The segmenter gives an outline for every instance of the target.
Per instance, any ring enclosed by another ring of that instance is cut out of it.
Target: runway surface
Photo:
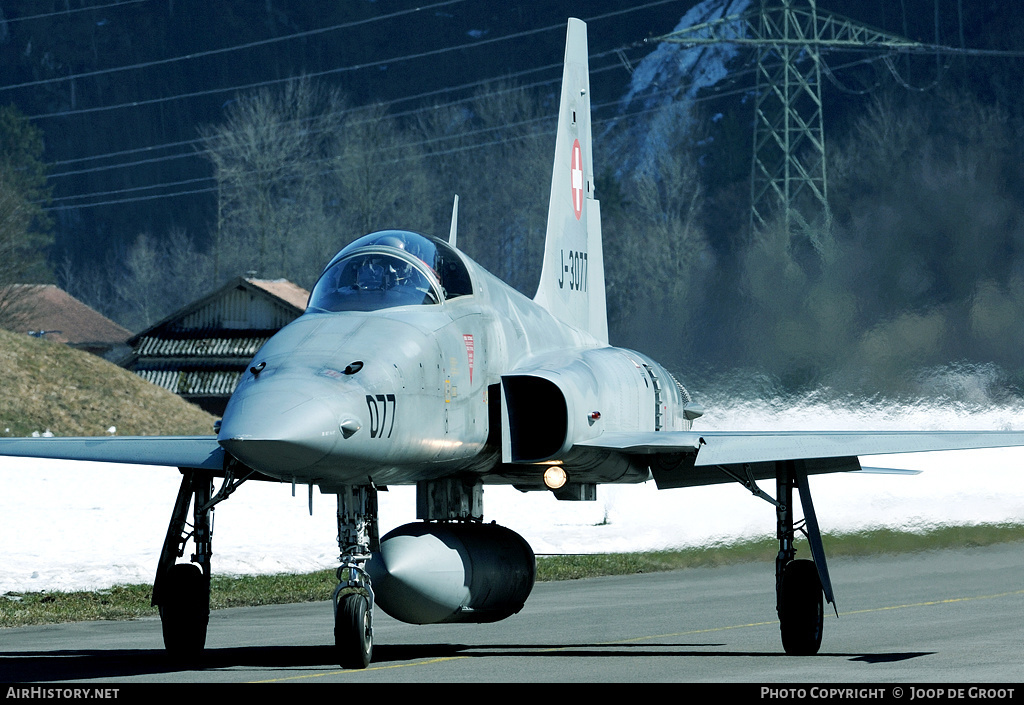
[[[225,609],[212,614],[204,666],[190,669],[168,662],[163,654],[159,619],[17,628],[0,631],[0,682],[295,682],[299,683],[360,682],[713,682],[830,684],[1015,683],[1024,680],[1020,646],[1024,641],[1024,543],[985,548],[829,561],[841,618],[827,608],[823,647],[817,657],[789,657],[782,653],[774,606],[774,566],[755,564],[539,584],[521,614],[491,625],[405,625],[377,612],[375,660],[366,671],[344,671],[333,664],[330,603]]]

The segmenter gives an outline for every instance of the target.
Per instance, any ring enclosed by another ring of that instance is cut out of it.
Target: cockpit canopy
[[[369,234],[349,244],[332,260],[314,287],[307,309],[311,311],[369,311],[398,306],[438,304],[445,300],[472,293],[472,284],[465,265],[455,250],[441,240],[406,231],[390,230]]]

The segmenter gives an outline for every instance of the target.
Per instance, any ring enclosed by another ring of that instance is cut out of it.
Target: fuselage
[[[592,435],[611,424],[626,423],[626,430],[682,429],[686,423],[681,412],[684,394],[667,372],[639,354],[603,345],[588,335],[565,324],[460,253],[433,239],[428,243],[443,254],[424,254],[423,236],[397,232],[410,241],[392,252],[381,236],[363,238],[340,252],[314,289],[307,312],[275,335],[253,359],[226,408],[218,439],[225,449],[245,464],[265,474],[286,480],[324,485],[363,483],[404,484],[456,474],[485,475],[487,481],[521,482],[530,475],[502,457],[501,430],[509,434],[508,420],[502,425],[502,380],[544,377],[549,369],[571,376],[569,398],[556,399],[560,423],[567,427],[552,443],[550,454],[566,462],[573,440]],[[601,481],[646,479],[646,470],[616,458]],[[504,394],[544,416],[545,394],[516,393],[507,388]],[[576,454],[577,465],[594,469],[605,460]],[[599,386],[595,381],[610,372],[619,383]],[[650,414],[636,413],[638,407],[649,408]],[[519,418],[534,417],[520,408]]]

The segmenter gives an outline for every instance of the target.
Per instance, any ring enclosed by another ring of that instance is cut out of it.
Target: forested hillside
[[[823,88],[832,226],[803,234],[749,228],[753,72],[751,53],[739,51],[724,65],[725,75],[688,96],[677,123],[654,124],[651,107],[622,101],[657,45],[698,2],[549,2],[520,6],[465,0],[431,3],[167,0],[27,0],[0,3],[0,105],[7,105],[0,168],[0,233],[7,249],[27,258],[17,277],[50,278],[128,327],[138,330],[229,278],[251,271],[311,286],[327,257],[372,228],[400,227],[445,234],[454,193],[460,195],[460,244],[474,258],[529,295],[539,274],[565,16],[589,20],[598,198],[602,201],[613,343],[650,351],[685,378],[708,381],[737,366],[768,391],[829,388],[872,393],[942,393],[961,398],[1019,393],[1024,367],[1024,188],[1021,97],[1024,18],[1011,0],[818,1],[818,7],[949,51],[913,55],[855,52],[827,54]],[[698,74],[662,72],[647,94],[671,94]],[[739,0],[705,0],[723,13],[750,4]],[[658,148],[638,161],[637,131]]]

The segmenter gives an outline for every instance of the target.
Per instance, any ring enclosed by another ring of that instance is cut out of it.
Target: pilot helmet
[[[388,246],[397,248],[403,250],[407,249],[405,240],[399,236],[395,235],[387,235],[380,238],[375,244],[383,246]]]

